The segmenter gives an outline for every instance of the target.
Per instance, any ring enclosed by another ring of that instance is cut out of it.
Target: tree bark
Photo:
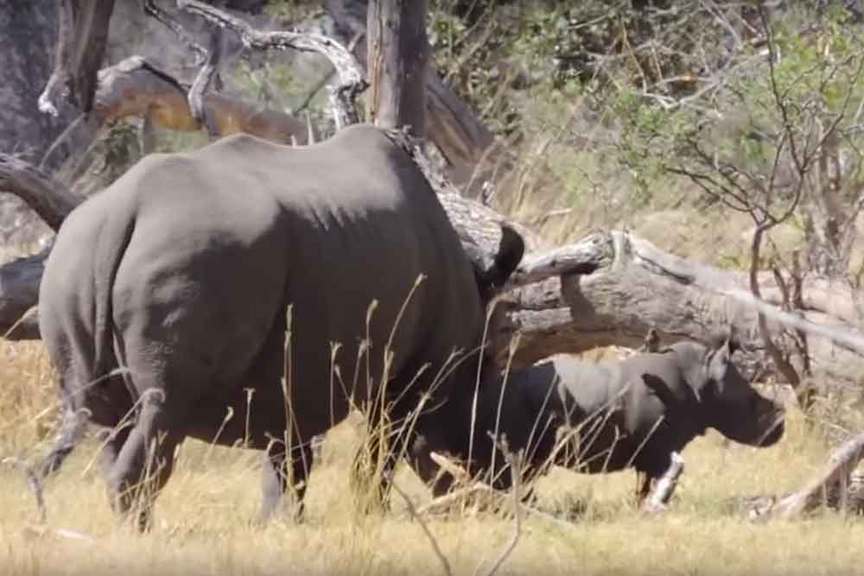
[[[465,190],[472,179],[479,185],[490,173],[498,161],[501,150],[493,146],[495,139],[493,134],[459,97],[447,86],[430,66],[425,76],[426,136],[440,151],[447,163],[448,178],[459,188]],[[334,22],[336,35],[346,44],[356,37],[366,34],[368,0],[327,0],[326,9]],[[355,54],[359,62],[367,63],[367,42],[358,42],[355,47]]]
[[[91,109],[97,81],[97,74],[101,66],[108,38],[109,22],[114,6],[114,0],[62,0],[60,4],[59,17],[59,35],[54,60],[54,68],[44,90],[37,101],[40,110],[53,116],[58,116],[58,103],[64,99],[68,99],[78,107],[81,112],[87,113]]]
[[[425,137],[425,82],[429,51],[425,28],[426,0],[372,0],[368,7],[367,32],[367,67],[370,89],[367,99],[368,117],[370,121],[381,128],[394,129],[409,126],[413,135],[418,138]]]
[[[572,245],[528,254],[513,279],[516,287],[504,302],[505,320],[496,333],[498,351],[507,349],[501,343],[518,331],[521,335],[520,346],[513,360],[514,367],[527,365],[554,353],[577,353],[597,347],[613,345],[638,348],[651,328],[656,329],[665,343],[685,339],[704,340],[710,333],[734,327],[745,351],[744,358],[751,363],[765,363],[763,344],[758,329],[758,311],[766,315],[772,332],[782,325],[804,330],[810,339],[814,374],[821,378],[856,382],[864,365],[864,338],[853,319],[856,299],[855,291],[835,286],[830,296],[832,306],[825,306],[824,283],[819,280],[805,282],[804,294],[813,293],[800,316],[786,313],[777,308],[783,297],[769,275],[762,281],[764,302],[756,302],[747,289],[747,278],[743,273],[724,271],[676,257],[629,233],[615,231],[594,234]]]

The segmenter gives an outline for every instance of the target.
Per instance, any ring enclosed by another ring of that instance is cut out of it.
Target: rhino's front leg
[[[291,490],[295,506],[294,515],[298,521],[302,519],[304,508],[304,498],[307,485],[308,476],[311,471],[313,453],[311,444],[307,443],[292,450],[290,459],[287,452],[281,444],[273,443],[265,454],[262,478],[262,503],[259,519],[260,524],[266,524],[277,513],[282,497],[286,491]]]

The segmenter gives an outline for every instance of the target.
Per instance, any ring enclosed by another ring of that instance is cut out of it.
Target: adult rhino
[[[471,414],[464,407],[462,416],[417,439],[413,449],[419,461],[427,463],[417,471],[428,481],[434,481],[437,472],[428,457],[430,451],[448,452],[466,461],[471,453],[470,473],[490,473],[496,488],[508,488],[511,475],[505,471],[506,461],[491,437],[505,436],[511,451],[524,450],[529,474],[535,474],[553,463],[583,472],[594,473],[618,471],[632,466],[645,477],[639,495],[646,496],[652,482],[669,468],[672,453],[680,451],[693,439],[711,427],[733,441],[755,446],[771,446],[784,435],[784,409],[761,395],[745,380],[731,359],[738,345],[730,335],[705,345],[690,341],[677,343],[656,353],[640,353],[620,361],[589,363],[562,354],[485,384],[477,402],[473,450],[469,447]],[[434,489],[439,494],[448,489],[449,477],[438,477]]]
[[[40,291],[40,331],[61,382],[63,415],[59,438],[43,465],[44,474],[57,470],[80,436],[85,420],[114,429],[129,412],[132,426],[120,427],[104,446],[106,475],[114,507],[126,514],[135,504],[140,527],[147,527],[153,499],[171,474],[175,448],[186,436],[228,445],[241,441],[266,453],[263,512],[266,517],[285,490],[289,476],[302,487],[311,457],[311,440],[348,414],[351,399],[373,398],[386,383],[385,402],[394,421],[407,416],[424,393],[455,406],[473,390],[483,326],[485,282],[500,282],[517,266],[524,247],[517,233],[506,233],[493,270],[474,272],[437,197],[412,159],[383,132],[370,126],[354,126],[317,145],[293,149],[247,136],[230,136],[191,154],[149,155],[103,192],[82,203],[63,223],[45,269]],[[450,355],[459,349],[469,355],[454,364]],[[428,420],[421,416],[415,429],[422,432]]]

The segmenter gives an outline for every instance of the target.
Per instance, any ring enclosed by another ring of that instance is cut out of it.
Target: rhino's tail
[[[113,320],[113,304],[112,295],[119,266],[132,238],[135,226],[134,214],[112,214],[107,215],[103,228],[98,236],[93,270],[94,294],[94,322],[93,326],[94,354],[91,370],[91,378],[107,378],[112,370],[118,367],[114,347],[116,337]]]

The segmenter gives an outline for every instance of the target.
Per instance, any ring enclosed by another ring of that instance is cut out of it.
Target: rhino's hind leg
[[[130,430],[107,474],[113,508],[125,517],[135,513],[137,527],[141,532],[151,528],[151,515],[153,503],[170,476],[173,469],[175,448],[183,437],[170,425],[178,420],[170,418],[161,398],[157,398],[160,392],[154,392],[143,399],[143,404],[135,425]],[[106,445],[107,450],[115,450],[119,443]],[[108,451],[107,459],[113,458]]]
[[[311,442],[292,448],[290,458],[282,443],[272,442],[265,455],[262,478],[262,505],[259,518],[259,523],[264,524],[271,520],[278,510],[282,497],[286,491],[291,491],[294,507],[294,516],[298,521],[302,519],[305,507],[304,500],[309,474],[311,470],[313,454]]]

